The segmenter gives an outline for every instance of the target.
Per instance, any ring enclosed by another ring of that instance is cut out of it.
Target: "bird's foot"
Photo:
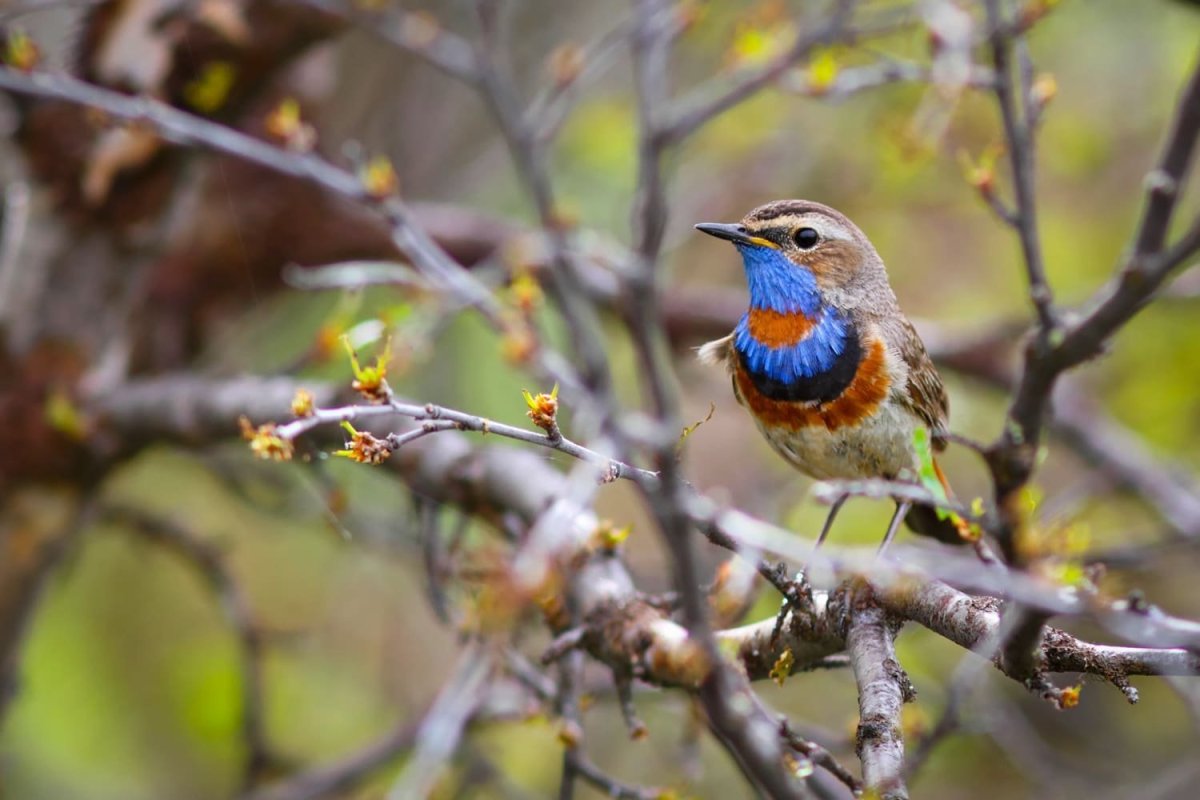
[[[811,588],[803,571],[797,572],[794,577],[789,577],[787,565],[781,561],[773,568],[773,578],[772,582],[782,595],[781,606],[776,618],[770,641],[776,642],[789,615],[811,606],[813,598]]]

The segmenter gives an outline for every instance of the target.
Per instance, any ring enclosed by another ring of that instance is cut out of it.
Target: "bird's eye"
[[[816,246],[820,239],[819,233],[814,229],[810,227],[803,227],[795,231],[792,238],[798,247],[805,250],[810,249]]]

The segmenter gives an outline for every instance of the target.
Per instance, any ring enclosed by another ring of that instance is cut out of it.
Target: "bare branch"
[[[622,21],[590,43],[580,48],[578,55],[581,70],[568,81],[556,80],[533,100],[528,115],[535,130],[535,139],[542,147],[553,141],[565,122],[574,101],[583,87],[619,61],[630,33],[631,25],[626,21]]]
[[[386,405],[352,405],[330,408],[314,408],[312,414],[281,426],[276,431],[281,438],[292,440],[322,425],[398,416],[427,423],[425,426],[395,437],[393,450],[427,434],[454,429],[495,435],[558,451],[578,459],[603,467],[605,480],[625,478],[641,481],[656,481],[658,477],[655,473],[618,461],[579,444],[561,435],[556,436],[489,420],[472,414],[431,404],[415,405],[393,399]],[[437,427],[425,427],[432,424]]]
[[[62,100],[101,110],[118,120],[149,125],[175,143],[196,145],[240,158],[286,175],[309,180],[332,193],[378,211],[389,221],[396,246],[433,284],[479,312],[500,333],[508,332],[509,322],[493,294],[431,239],[415,222],[410,207],[397,197],[380,197],[371,193],[359,177],[334,165],[319,156],[278,147],[225,126],[185,112],[147,97],[132,97],[92,85],[67,75],[43,73],[27,73],[0,65],[0,88],[17,93]],[[569,362],[539,347],[534,358],[547,382],[557,381],[584,397],[586,393]]]
[[[347,790],[361,782],[366,776],[390,762],[399,754],[412,748],[416,740],[418,724],[405,721],[397,725],[370,745],[328,765],[301,772],[283,781],[272,784],[246,796],[244,800],[313,800]]]
[[[535,134],[521,107],[517,90],[507,69],[501,64],[493,32],[487,23],[482,1],[479,7],[482,22],[480,44],[475,48],[480,72],[479,90],[505,140],[516,168],[518,177],[525,185],[551,247],[553,267],[548,274],[550,286],[562,312],[574,352],[578,354],[589,389],[606,400],[605,407],[593,409],[593,416],[602,417],[611,409],[611,376],[596,313],[570,255],[570,242],[550,177],[544,149],[540,147]]]
[[[421,721],[403,720],[365,746],[329,763],[304,770],[288,778],[274,782],[242,796],[243,800],[313,800],[334,795],[341,796],[352,790],[416,745]],[[487,695],[477,705],[476,710],[469,721],[471,725],[485,725],[492,721],[508,721],[528,719],[530,705],[520,683],[492,681]]]
[[[870,574],[877,597],[892,613],[920,623],[967,649],[997,630],[999,615],[995,599],[971,597],[937,581],[915,578],[912,569],[875,559],[873,550],[863,550],[861,557],[829,547],[813,555],[809,542],[743,514],[725,511],[716,516],[710,505],[688,503],[691,518],[721,546],[736,549],[747,546],[809,561],[811,570]],[[541,517],[553,499],[565,491],[563,476],[533,453],[500,446],[471,446],[459,434],[445,433],[400,451],[388,464],[430,498],[482,513],[487,508],[506,508],[530,521]],[[252,407],[264,418],[285,413],[297,384],[286,379],[213,381],[193,379],[157,380],[130,385],[95,401],[106,421],[105,436],[142,441],[148,432],[158,439],[196,444],[228,438],[241,408]],[[588,647],[607,661],[639,664],[647,679],[673,685],[687,684],[698,663],[687,630],[665,618],[660,610],[632,596],[632,585],[614,559],[601,559],[590,579],[574,581],[588,590],[588,608],[603,608],[601,619],[618,613],[629,622],[605,629],[616,638]],[[1168,617],[1147,605],[1119,604],[1093,610],[1085,598],[1073,598],[1021,575],[983,567],[975,559],[938,552],[936,564],[914,549],[897,549],[896,555],[912,565],[924,562],[952,579],[1020,598],[1025,604],[1057,613],[1093,616],[1121,635],[1136,640],[1155,639],[1173,644],[1200,644],[1200,626]],[[1096,674],[1200,674],[1200,660],[1185,649],[1170,647],[1122,647],[1087,643],[1050,629],[1044,645],[1046,668],[1052,671],[1081,671]],[[785,626],[782,645],[796,648],[797,662],[817,660],[839,649],[829,629]],[[773,620],[720,635],[747,643],[766,643]],[[764,678],[782,650],[776,649],[772,658],[762,649],[758,660],[745,662],[752,677]],[[573,527],[586,532],[595,528],[595,518],[572,521]],[[316,397],[332,397],[329,387],[308,386]],[[804,651],[800,642],[816,645]]]
[[[799,34],[789,47],[760,67],[739,77],[732,85],[715,92],[705,86],[697,90],[693,98],[686,98],[678,103],[678,109],[672,112],[668,121],[662,125],[660,134],[666,142],[680,142],[712,119],[753,96],[776,81],[789,69],[809,56],[816,47],[844,38],[845,28],[855,5],[855,0],[834,0],[833,12],[827,15],[825,21],[808,32]]]
[[[1014,41],[1001,17],[1000,0],[987,0],[986,4],[993,64],[995,69],[994,88],[1003,121],[1015,195],[1015,207],[1009,218],[1019,234],[1029,285],[1029,292],[1039,320],[1039,335],[1044,341],[1038,346],[1044,346],[1058,323],[1052,292],[1047,282],[1037,227],[1034,182],[1034,132],[1036,120],[1030,112],[1030,82],[1025,68],[1021,69],[1018,81],[1014,84],[1012,57]]]
[[[904,747],[901,723],[901,706],[915,697],[915,690],[896,658],[894,647],[895,626],[889,623],[884,611],[875,601],[868,585],[848,589],[846,645],[859,689],[859,720],[856,739],[856,748],[863,765],[864,781],[868,789],[873,789],[885,800],[903,800],[909,796],[904,781]]]
[[[1173,530],[1189,538],[1200,537],[1200,487],[1182,466],[1159,461],[1134,433],[1099,409],[1080,385],[1067,377],[1058,386],[1054,430],[1089,463],[1094,464],[1118,486],[1127,487],[1145,500]]]
[[[794,674],[819,665],[828,657],[842,651],[845,647],[844,637],[828,610],[828,593],[814,593],[809,602],[794,604],[788,609],[781,629],[776,633],[776,621],[770,618],[759,622],[718,632],[717,639],[729,646],[736,646],[736,652],[751,680],[762,680],[773,676],[778,680],[784,677],[779,674],[781,666],[788,665],[787,674]]]
[[[441,689],[437,698],[417,729],[415,751],[388,794],[389,800],[401,800],[429,796],[446,762],[453,756],[466,725],[485,696],[494,661],[483,643],[473,642],[465,648],[459,657],[458,665]]]
[[[885,57],[874,63],[861,66],[852,66],[839,71],[831,84],[816,89],[808,82],[801,79],[794,80],[791,74],[783,76],[784,88],[804,96],[811,96],[834,101],[842,100],[860,92],[898,83],[926,83],[930,81],[930,69],[927,65]],[[986,67],[974,65],[966,85],[971,88],[991,90],[994,86],[992,71]]]
[[[687,518],[716,545],[735,551],[767,552],[808,563],[814,573],[868,574],[874,581],[910,583],[918,565],[933,575],[972,588],[1013,598],[1048,613],[1089,615],[1130,640],[1169,646],[1200,644],[1200,626],[1145,607],[1119,603],[1095,605],[1086,597],[1066,593],[1020,573],[1008,573],[981,565],[977,559],[939,551],[933,560],[926,551],[902,546],[894,552],[911,566],[902,568],[891,562],[875,560],[874,551],[827,548],[814,553],[808,540],[740,512],[721,509],[709,499],[693,492],[685,502]],[[227,438],[243,404],[260,419],[284,414],[298,385],[285,379],[213,381],[184,377],[140,381],[94,399],[91,406],[106,423],[100,440],[122,453],[150,438],[195,444]],[[472,490],[466,497],[510,508],[531,521],[541,516],[563,485],[556,472],[532,454],[519,469],[503,463],[503,459],[523,459],[520,451],[497,447],[495,470],[479,479],[497,481]],[[464,500],[452,491],[461,479],[440,473],[428,476],[421,469],[428,442],[443,442],[435,449],[453,452],[468,447],[455,433],[445,433],[399,451],[387,464],[401,471],[432,497],[456,504]],[[318,399],[333,397],[331,388],[315,385],[308,387]],[[587,533],[594,529],[595,523],[580,522],[576,527]],[[650,477],[633,473],[649,486]]]
[[[588,758],[581,742],[568,743],[564,751],[564,772],[559,795],[560,800],[571,795],[574,776],[583,779],[608,796],[625,800],[656,800],[662,796],[664,790],[659,788],[635,786],[620,781],[607,774]],[[558,703],[563,693],[563,676],[561,672],[558,686],[530,664],[520,655],[511,651],[505,655],[508,667],[521,681],[544,701]],[[582,729],[577,718],[578,708],[563,714],[564,724],[572,726],[569,736],[582,736]],[[571,682],[577,682],[579,676],[571,676]]]
[[[1110,337],[1147,303],[1170,275],[1200,249],[1200,222],[1195,223],[1172,247],[1165,247],[1166,233],[1200,135],[1200,63],[1197,63],[1179,98],[1174,119],[1158,165],[1148,176],[1146,209],[1118,276],[1095,294],[1086,313],[1062,327],[1049,347],[1027,349],[1025,363],[1009,412],[1005,430],[995,446],[992,465],[997,484],[997,494],[1003,499],[1025,483],[1033,471],[1034,458],[1055,383],[1063,372],[1100,353]]]
[[[171,520],[126,505],[108,505],[101,509],[104,517],[130,526],[135,532],[171,550],[194,566],[202,575],[219,599],[222,610],[238,641],[241,684],[241,734],[247,753],[242,772],[242,791],[250,791],[261,778],[280,766],[280,760],[270,746],[265,731],[263,635],[255,621],[248,599],[219,549]]]
[[[567,757],[576,773],[606,796],[620,800],[657,800],[663,796],[665,790],[649,787],[635,786],[618,781],[606,773],[585,756],[575,751],[568,751]]]
[[[367,7],[336,0],[298,0],[302,4],[343,18],[370,32],[394,46],[419,57],[427,63],[448,75],[471,85],[479,85],[481,72],[471,45],[465,38],[444,29],[426,15],[402,9],[376,6]]]
[[[12,493],[8,504],[0,509],[0,721],[16,694],[20,646],[38,604],[44,583],[77,536],[95,518],[95,502],[89,497],[79,498],[59,497],[51,504],[62,509],[62,513],[47,514],[40,508],[48,504],[36,494],[28,496]]]
[[[892,612],[917,622],[967,649],[974,649],[998,631],[1000,626],[999,606],[993,598],[972,597],[934,580],[920,587],[896,585],[879,593],[880,600]],[[1105,677],[1156,674],[1200,674],[1200,656],[1181,648],[1134,648],[1087,643],[1054,628],[1048,628],[1041,646],[1043,663],[1048,670],[1055,672],[1083,672],[1101,675]]]
[[[828,771],[848,788],[855,796],[859,796],[863,790],[863,784],[825,748],[815,742],[803,738],[793,730],[788,722],[784,721],[781,724],[782,734],[790,746],[813,764],[819,766]]]
[[[1053,617],[1049,614],[1028,609],[1015,602],[1006,610],[999,626],[1003,634],[1003,641],[999,643],[1001,667],[1005,673],[1057,704],[1061,704],[1061,695],[1042,677],[1042,644],[1045,624]]]

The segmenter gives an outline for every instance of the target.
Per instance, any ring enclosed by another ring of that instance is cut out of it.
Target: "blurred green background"
[[[430,612],[408,495],[384,476],[346,462],[309,467],[252,462],[240,444],[201,453],[156,447],[110,475],[102,497],[161,513],[222,548],[268,637],[266,665],[267,736],[276,750],[298,766],[322,763],[359,748],[425,708],[454,662],[457,635]],[[47,587],[24,649],[18,696],[0,730],[0,796],[6,800],[220,798],[235,793],[241,764],[239,666],[235,639],[213,592],[191,564],[117,525],[90,527]],[[1017,244],[964,180],[960,152],[976,158],[1000,137],[992,98],[969,92],[947,101],[920,85],[893,85],[832,102],[772,89],[726,114],[686,143],[670,161],[671,218],[664,260],[671,284],[743,286],[736,255],[690,229],[696,221],[733,221],[759,203],[784,196],[816,199],[846,212],[876,243],[907,313],[962,329],[1029,314]],[[1196,59],[1200,12],[1166,0],[1066,0],[1029,37],[1037,70],[1054,76],[1058,87],[1039,138],[1040,223],[1050,279],[1063,303],[1080,302],[1111,275],[1136,221],[1143,175],[1155,156],[1182,77]],[[1091,797],[1098,782],[1116,797],[1193,797],[1195,788],[1170,783],[1195,765],[1200,743],[1186,704],[1200,706],[1197,681],[1135,680],[1143,701],[1131,708],[1113,688],[1089,681],[1077,710],[1059,713],[984,667],[968,708],[967,732],[942,745],[913,785],[914,797]],[[334,87],[321,113],[326,140],[355,139],[394,158],[408,198],[459,203],[533,221],[501,141],[477,100],[452,81],[360,34],[349,34],[326,53]],[[264,300],[213,344],[208,361],[216,372],[279,370],[307,348],[329,319],[389,317],[414,352],[392,382],[402,394],[522,425],[521,388],[540,389],[502,360],[497,339],[473,318],[458,318],[429,335],[411,298],[377,290],[349,308],[341,297],[294,292]],[[1089,392],[1161,457],[1200,470],[1197,299],[1158,301],[1118,336],[1112,353],[1079,373]],[[676,366],[689,420],[717,413],[688,440],[685,471],[699,486],[741,507],[813,535],[826,512],[806,496],[807,483],[772,454],[733,400],[725,376],[694,364],[685,352]],[[635,165],[636,115],[627,58],[621,57],[580,100],[554,152],[555,178],[566,208],[586,227],[627,242]],[[626,780],[676,787],[684,797],[749,797],[729,759],[703,736],[699,752],[689,755],[690,702],[679,693],[647,691],[637,697],[651,737],[630,743],[611,697],[599,699],[585,717],[587,750],[600,765]],[[536,718],[473,730],[458,767],[440,786],[444,797],[545,797],[557,790],[560,750],[553,721]],[[1037,480],[1057,519],[1080,526],[1096,550],[1164,539],[1162,526],[1134,499],[1098,490],[1086,466],[1056,444]],[[674,83],[682,89],[733,66],[740,34],[780,24],[772,13],[812,14],[812,4],[709,3],[678,45]],[[519,2],[512,20],[515,67],[529,86],[544,79],[544,59],[558,43],[587,41],[613,25],[625,6]],[[833,670],[761,688],[767,702],[838,741],[838,755],[853,763],[854,685],[850,672]],[[1164,545],[1136,567],[1112,571],[1105,586],[1115,592],[1137,587],[1171,613],[1200,617],[1196,548]],[[919,688],[911,734],[937,719],[962,651],[912,625],[898,639],[899,657]],[[644,590],[667,588],[664,555],[633,491],[619,483],[602,489],[600,514],[635,526],[628,549]],[[1005,397],[949,372],[953,429],[986,440],[999,433]],[[886,523],[888,506],[857,500],[838,519],[837,542],[873,543]],[[845,66],[885,54],[926,59],[925,37],[908,32],[836,57]],[[945,467],[962,497],[980,495],[986,479],[971,454],[952,449]],[[639,395],[628,344],[614,325],[608,346],[630,406]],[[466,3],[427,6],[452,28],[466,17]],[[472,767],[491,763],[504,778],[465,789]],[[383,797],[390,772],[347,797]],[[347,378],[346,364],[335,361],[312,376]],[[531,630],[524,647],[536,655],[545,635]],[[750,617],[771,614],[773,600],[765,597]],[[925,124],[931,105],[946,127]]]

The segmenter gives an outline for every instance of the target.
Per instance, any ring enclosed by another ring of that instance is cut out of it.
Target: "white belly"
[[[846,426],[832,432],[823,426],[812,426],[793,431],[759,425],[761,431],[773,448],[798,469],[816,479],[900,478],[912,475],[916,467],[912,442],[916,421],[908,410],[893,403],[884,403],[876,412],[856,425]]]

